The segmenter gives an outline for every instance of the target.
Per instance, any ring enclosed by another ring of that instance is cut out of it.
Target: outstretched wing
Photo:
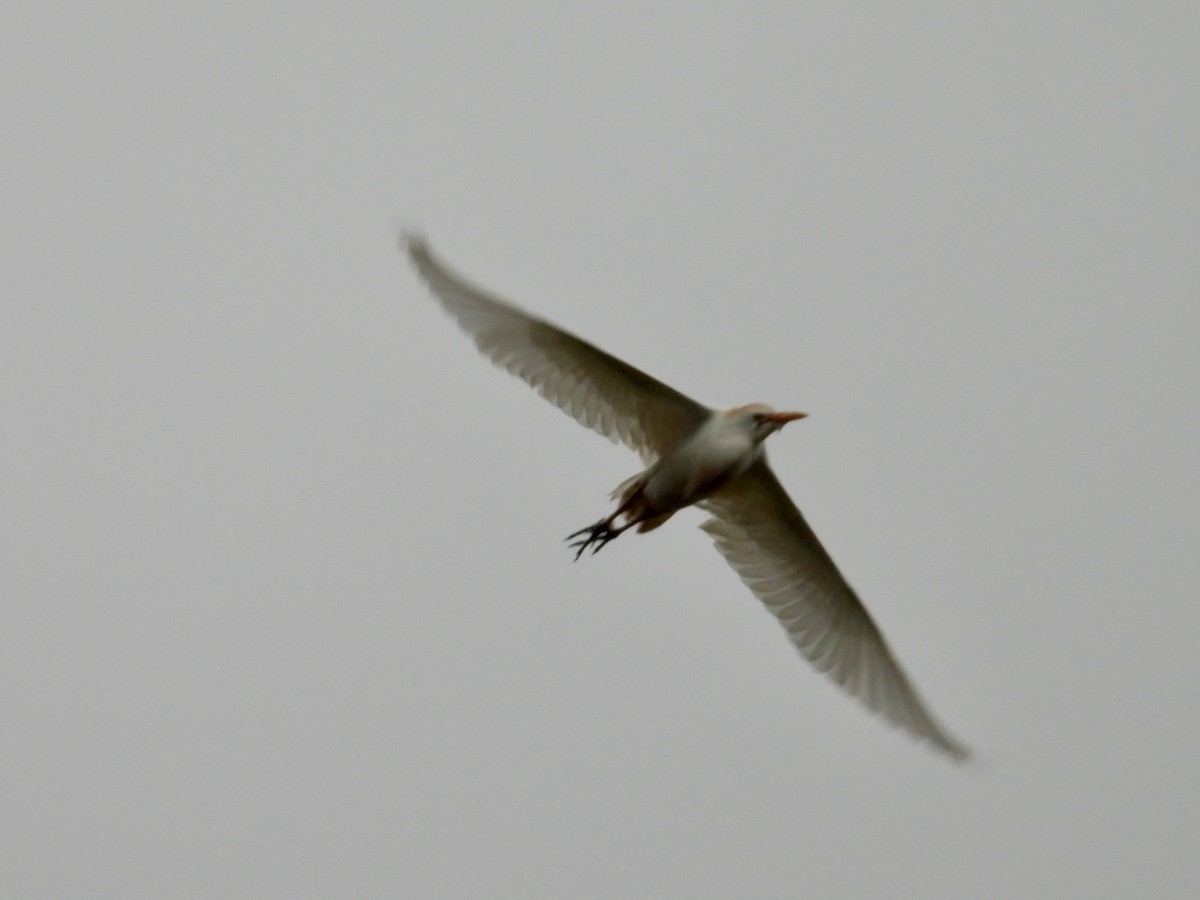
[[[779,620],[802,655],[854,696],[895,724],[959,760],[965,759],[969,751],[946,733],[926,708],[867,611],[771,471],[764,458],[701,505],[714,516],[701,526],[714,540],[717,548],[745,583]]]
[[[710,414],[710,410],[657,380],[596,347],[473,286],[444,266],[431,252],[421,236],[407,238],[409,256],[438,299],[488,359],[525,381],[544,397],[585,426],[638,452],[649,463],[661,456],[669,446],[698,427]]]

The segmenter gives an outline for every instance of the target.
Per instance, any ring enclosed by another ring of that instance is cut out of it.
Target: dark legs
[[[593,555],[618,536],[625,530],[643,520],[645,511],[642,493],[644,486],[644,476],[641,476],[623,493],[620,504],[616,511],[607,518],[568,535],[565,539],[571,548],[576,548],[575,561],[579,559],[587,548],[591,546]],[[624,514],[628,520],[624,525],[614,528],[613,523]]]
[[[616,515],[576,531],[564,539],[570,542],[568,547],[577,548],[574,560],[578,560],[586,549],[591,545],[593,555],[604,547],[607,543],[614,539],[633,523],[627,524],[619,528],[613,528],[611,523],[615,520]],[[571,541],[581,535],[586,535],[578,540]]]

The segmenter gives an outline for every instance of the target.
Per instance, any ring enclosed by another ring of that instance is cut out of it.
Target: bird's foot
[[[618,536],[625,529],[614,529],[611,524],[611,520],[602,520],[596,524],[588,526],[569,535],[564,539],[569,542],[569,548],[576,548],[575,560],[577,561],[586,549],[591,546],[593,555]],[[573,537],[580,539],[572,541]]]

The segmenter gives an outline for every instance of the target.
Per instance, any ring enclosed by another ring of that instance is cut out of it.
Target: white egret
[[[490,360],[523,380],[580,423],[639,452],[647,467],[617,487],[613,495],[619,504],[612,514],[568,536],[577,558],[590,547],[594,554],[630,527],[643,532],[659,527],[680,509],[694,504],[712,516],[701,526],[743,581],[779,620],[802,655],[875,712],[958,760],[968,752],[934,720],[891,652],[875,623],[768,466],[763,440],[805,413],[776,411],[761,403],[715,412],[592,345],[469,284],[434,257],[422,237],[407,238],[409,256],[437,298]]]

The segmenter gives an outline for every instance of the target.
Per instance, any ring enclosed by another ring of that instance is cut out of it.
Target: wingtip
[[[427,240],[422,232],[411,228],[401,228],[398,243],[400,249],[406,251],[412,259],[429,255],[429,249]]]
[[[433,254],[423,233],[413,230],[406,230],[401,233],[400,241],[402,251],[406,251],[410,262],[425,281],[431,283],[439,276],[446,277],[445,267]]]
[[[965,765],[971,762],[973,755],[971,750],[964,745],[955,741],[948,739],[935,743],[937,749],[942,750],[956,765]]]
[[[898,722],[893,724],[899,725],[933,749],[943,754],[956,764],[962,765],[971,761],[973,754],[972,750],[965,744],[950,735],[926,713],[927,720],[925,728],[914,728]]]

